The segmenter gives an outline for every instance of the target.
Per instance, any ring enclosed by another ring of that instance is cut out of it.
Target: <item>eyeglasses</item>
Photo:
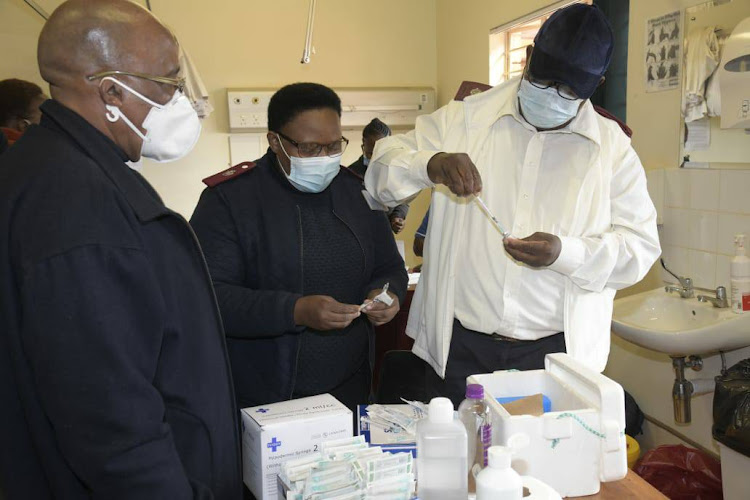
[[[580,99],[570,86],[562,83],[549,80],[542,80],[534,78],[527,72],[528,81],[533,86],[540,89],[547,89],[554,86],[558,94],[558,95],[564,99],[573,101]]]
[[[348,139],[342,136],[342,138],[329,144],[307,143],[301,143],[292,139],[280,132],[276,132],[276,134],[296,147],[301,157],[319,157],[324,148],[326,151],[326,155],[331,157],[341,155],[345,151],[349,141]]]
[[[162,84],[166,84],[174,86],[182,93],[184,92],[186,81],[184,77],[174,78],[159,76],[155,76],[136,72],[132,72],[113,70],[100,72],[86,77],[89,82],[90,81],[108,76],[119,75],[130,76],[147,80]]]

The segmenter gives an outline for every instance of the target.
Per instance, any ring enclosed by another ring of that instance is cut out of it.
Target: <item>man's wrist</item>
[[[437,184],[441,183],[441,178],[439,162],[441,157],[447,153],[442,152],[438,152],[431,157],[427,163],[426,168],[427,176],[432,183]]]

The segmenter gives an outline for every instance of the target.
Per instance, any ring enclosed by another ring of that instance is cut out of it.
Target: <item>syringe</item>
[[[510,237],[510,232],[505,230],[498,220],[493,214],[482,199],[477,195],[475,199],[489,217],[490,219],[503,236],[503,238]]]

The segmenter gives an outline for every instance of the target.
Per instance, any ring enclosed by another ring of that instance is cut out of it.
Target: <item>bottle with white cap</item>
[[[735,256],[730,263],[731,306],[733,312],[740,314],[750,311],[750,259],[746,255],[745,243],[746,239],[745,234],[735,234]]]
[[[521,500],[523,497],[523,485],[522,480],[518,473],[511,468],[511,449],[503,446],[491,446],[488,452],[489,466],[482,470],[478,475],[476,481],[477,490],[476,495],[476,500]]]
[[[417,486],[420,500],[466,500],[468,495],[467,482],[467,434],[464,425],[458,420],[454,419],[454,406],[448,398],[433,398],[429,404],[427,418],[419,421],[417,425]]]

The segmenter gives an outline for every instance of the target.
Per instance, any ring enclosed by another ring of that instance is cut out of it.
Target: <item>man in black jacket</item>
[[[6,499],[242,499],[238,419],[219,312],[201,251],[186,220],[166,208],[152,187],[124,162],[146,156],[163,160],[177,159],[190,151],[200,132],[200,122],[181,92],[183,82],[178,76],[178,45],[172,34],[145,9],[124,0],[73,0],[56,9],[41,32],[38,53],[41,76],[50,83],[52,100],[42,105],[42,125],[32,125],[20,140],[0,158],[0,432],[0,481]]]
[[[368,165],[377,141],[383,138],[391,135],[391,131],[387,124],[375,117],[363,130],[362,137],[362,156],[356,161],[348,167],[350,171],[356,174],[364,180]],[[403,230],[409,209],[409,204],[401,204],[388,211],[388,218],[390,222],[393,233],[398,234]]]
[[[370,210],[361,193],[361,180],[340,166],[340,158],[348,142],[342,135],[340,123],[341,105],[338,96],[329,88],[311,82],[284,86],[269,102],[268,117],[270,151],[254,164],[242,164],[205,180],[210,187],[204,191],[191,220],[206,255],[227,332],[229,351],[238,402],[244,407],[329,392],[351,408],[368,400],[373,349],[373,327],[392,320],[405,296],[408,277],[384,213]],[[387,283],[392,305],[371,301],[361,314],[359,305],[376,297]]]

